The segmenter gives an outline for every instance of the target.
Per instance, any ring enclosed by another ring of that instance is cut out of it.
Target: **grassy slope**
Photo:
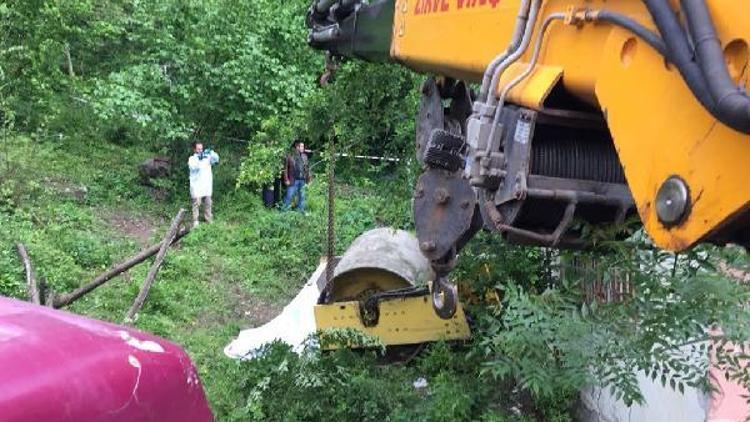
[[[170,251],[136,325],[184,345],[198,366],[212,404],[219,414],[224,413],[234,400],[243,401],[227,383],[234,363],[223,358],[221,350],[240,328],[264,322],[270,318],[293,296],[316,265],[324,249],[324,212],[323,177],[313,184],[309,194],[309,216],[264,209],[255,195],[235,190],[225,182],[233,179],[231,166],[217,167],[216,224],[201,226]],[[33,142],[25,138],[15,138],[9,144],[11,170],[2,167],[0,214],[0,293],[23,298],[22,269],[15,252],[14,242],[21,241],[27,245],[38,274],[58,291],[65,292],[92,278],[110,265],[133,254],[142,247],[143,239],[116,226],[124,222],[154,229],[149,244],[159,240],[172,216],[180,206],[186,206],[187,186],[179,186],[175,195],[165,202],[154,201],[137,179],[137,165],[149,156],[145,151],[106,144],[84,145]],[[379,223],[408,224],[408,208],[383,201],[368,192],[373,187],[363,182],[360,187],[346,186],[338,202],[338,247],[343,248],[360,232]],[[73,305],[71,311],[108,321],[121,322],[148,269],[147,262],[112,281]]]
[[[369,355],[344,351],[301,358],[283,347],[274,347],[265,359],[242,364],[223,357],[222,349],[242,328],[261,324],[274,316],[311,274],[324,250],[326,221],[324,177],[318,177],[309,190],[309,215],[264,209],[256,195],[232,188],[234,177],[231,155],[224,152],[225,164],[215,169],[215,224],[199,226],[170,251],[135,326],[183,345],[196,363],[217,420],[319,420],[323,418],[373,420],[530,420],[515,411],[519,399],[505,387],[481,379],[481,354],[470,353],[471,347],[452,351],[444,344],[429,347],[410,366],[381,366]],[[109,266],[137,252],[144,245],[158,241],[179,207],[187,207],[187,187],[180,178],[174,179],[172,197],[164,201],[153,201],[147,189],[138,184],[136,166],[149,156],[145,151],[106,144],[35,143],[25,138],[15,138],[9,144],[10,167],[0,160],[0,294],[23,297],[23,273],[13,245],[17,240],[26,243],[38,274],[59,292],[66,292],[89,280]],[[411,183],[382,171],[376,185],[370,177],[351,177],[337,186],[337,249],[339,253],[361,232],[376,226],[410,227],[409,190]],[[71,306],[73,312],[117,323],[121,322],[148,270],[148,262],[115,279]],[[567,420],[564,402],[552,409],[561,419],[543,417],[549,420]],[[411,383],[423,377],[429,381],[428,389],[415,389]],[[359,171],[341,168],[350,175]]]

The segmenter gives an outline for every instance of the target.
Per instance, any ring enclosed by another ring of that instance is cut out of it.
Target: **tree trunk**
[[[167,251],[177,234],[179,226],[182,221],[185,214],[185,209],[180,209],[178,213],[173,220],[169,229],[161,244],[161,246],[149,271],[142,287],[139,293],[125,317],[124,323],[129,324],[133,322],[137,313],[141,308],[145,301],[152,285],[166,255]]]
[[[66,57],[68,72],[69,76],[72,78],[76,77],[75,76],[69,44],[66,43],[64,48],[64,52]]]
[[[54,308],[60,308],[66,306],[90,292],[120,274],[141,263],[158,252],[163,244],[159,243],[143,250],[136,255],[116,265],[104,273],[101,274],[92,281],[67,294],[61,295],[54,298]],[[182,229],[174,237],[171,243],[175,243],[189,232],[189,229]]]

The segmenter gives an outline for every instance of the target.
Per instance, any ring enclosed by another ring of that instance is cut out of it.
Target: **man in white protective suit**
[[[212,166],[218,163],[219,159],[218,154],[210,149],[204,150],[204,145],[200,142],[192,142],[193,153],[188,160],[190,187],[190,193],[192,200],[192,208],[193,228],[199,225],[199,210],[202,202],[204,207],[204,215],[205,221],[210,223],[213,217],[212,210],[212,197],[213,183]]]

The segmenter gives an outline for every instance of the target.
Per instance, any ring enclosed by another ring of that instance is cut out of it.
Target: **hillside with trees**
[[[325,58],[306,45],[305,15],[309,0],[165,0],[0,1],[0,295],[27,300],[24,268],[15,245],[24,243],[38,278],[53,292],[71,292],[112,266],[162,239],[176,210],[189,207],[187,165],[191,141],[200,140],[223,155],[215,174],[215,223],[194,228],[170,251],[134,326],[181,344],[196,363],[216,420],[484,420],[573,420],[579,389],[589,385],[606,386],[629,403],[643,402],[634,371],[639,370],[680,392],[690,387],[709,389],[708,361],[693,358],[714,340],[719,368],[735,381],[750,387],[746,353],[731,346],[750,339],[750,261],[744,248],[705,246],[677,255],[655,249],[636,224],[628,240],[605,245],[607,253],[507,246],[499,237],[482,232],[462,253],[455,277],[474,299],[467,305],[472,318],[473,339],[462,344],[431,343],[409,362],[386,366],[377,350],[321,352],[312,348],[299,356],[284,344],[272,344],[260,359],[240,363],[226,358],[221,350],[241,329],[267,323],[298,292],[325,253],[328,148],[332,141],[338,153],[394,158],[383,162],[341,157],[335,163],[336,252],[341,254],[356,236],[371,228],[387,226],[412,230],[411,197],[420,169],[414,158],[414,121],[422,76],[393,65],[344,62],[327,88],[318,85]],[[308,214],[264,208],[260,193],[280,173],[284,152],[299,138],[312,150],[314,179],[308,190]],[[121,324],[147,273],[149,263],[128,270],[66,308],[70,312]],[[591,280],[607,281],[615,274],[627,274],[633,294],[620,301],[600,301],[585,292]],[[144,181],[138,166],[157,156],[169,164],[165,176]],[[582,273],[561,271],[561,262],[597,262]]]

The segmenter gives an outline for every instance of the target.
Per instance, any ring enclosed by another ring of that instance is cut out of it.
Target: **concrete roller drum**
[[[416,237],[406,231],[389,228],[380,228],[365,232],[354,240],[335,268],[330,298],[333,303],[354,300],[363,300],[375,293],[425,284],[434,278],[429,262],[420,252]]]
[[[338,262],[330,287],[325,284],[326,260],[321,262],[297,295],[276,318],[262,326],[244,330],[223,350],[227,356],[240,359],[251,359],[262,354],[264,345],[277,340],[284,341],[300,353],[304,348],[306,340],[315,333],[333,329],[354,329],[376,338],[388,346],[402,346],[442,340],[466,340],[471,334],[467,321],[459,302],[455,314],[447,321],[435,313],[426,284],[435,278],[429,262],[422,254],[415,236],[407,232],[390,228],[381,228],[366,232],[356,238]],[[360,347],[349,343],[346,347]]]

